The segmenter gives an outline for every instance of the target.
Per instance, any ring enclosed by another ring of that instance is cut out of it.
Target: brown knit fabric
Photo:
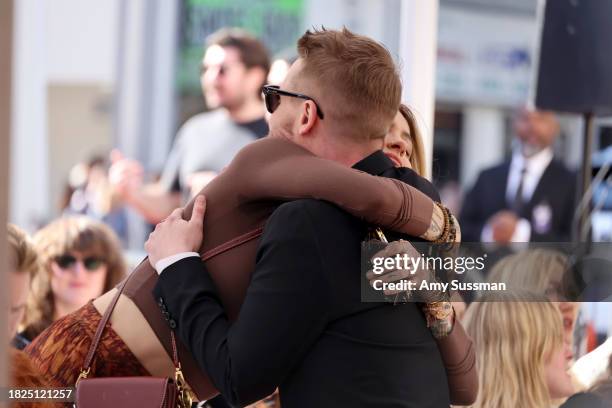
[[[101,316],[91,301],[79,310],[56,321],[44,331],[24,350],[29,356],[32,361],[53,387],[69,387],[74,386],[100,320]],[[136,358],[114,331],[109,322],[105,329],[99,346],[96,352],[89,377],[150,376],[148,372]]]
[[[18,350],[12,349],[9,351],[11,364],[10,368],[11,374],[12,387],[19,388],[47,388],[50,386],[25,353]],[[39,402],[19,402],[11,404],[9,408],[54,408],[59,407],[63,404],[58,404],[47,401],[41,401]]]

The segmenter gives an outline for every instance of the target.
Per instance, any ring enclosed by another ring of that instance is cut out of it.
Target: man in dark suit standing
[[[496,242],[500,243],[519,242],[565,242],[570,240],[572,222],[575,206],[575,195],[576,181],[575,174],[562,163],[554,159],[552,146],[559,132],[559,126],[553,112],[537,111],[522,109],[517,114],[514,120],[514,129],[516,136],[516,144],[511,160],[481,172],[474,186],[465,197],[460,219],[464,242]]]
[[[190,222],[180,220],[180,211],[175,211],[166,222],[159,224],[146,245],[150,260],[160,275],[154,296],[162,299],[164,312],[175,322],[177,333],[226,399],[233,404],[242,406],[267,396],[279,387],[282,408],[309,407],[390,407],[447,408],[450,404],[446,373],[438,348],[417,304],[364,303],[361,299],[360,245],[369,227],[332,204],[316,200],[297,200],[280,205],[267,222],[260,242],[254,273],[238,318],[231,324],[225,315],[213,282],[195,251],[201,241],[204,200],[198,198]],[[285,137],[317,155],[369,173],[391,175],[394,165],[381,151],[384,137],[399,107],[401,84],[394,62],[386,49],[376,42],[348,31],[321,30],[307,33],[298,41],[299,59],[293,64],[281,89],[266,89],[266,104],[271,113],[269,137]]]

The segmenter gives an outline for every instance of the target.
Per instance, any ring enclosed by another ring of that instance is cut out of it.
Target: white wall
[[[109,84],[114,83],[116,66],[117,41],[119,34],[119,0],[46,0],[45,31],[47,42],[46,50],[47,72],[47,81],[52,82],[95,82]]]
[[[46,4],[36,0],[20,0],[14,2],[13,77],[12,114],[10,166],[10,198],[9,221],[28,229],[33,229],[37,221],[46,216],[49,209],[49,197],[47,171],[47,152],[46,65],[46,43],[45,18]]]
[[[479,173],[486,168],[500,163],[504,158],[505,151],[504,146],[506,129],[503,110],[494,107],[476,106],[465,106],[463,110],[461,155],[460,181],[462,186],[471,188]]]
[[[437,0],[430,0],[426,2],[418,0],[402,0],[400,13],[401,19],[401,29],[398,35],[400,39],[399,47],[400,65],[403,89],[402,101],[412,108],[416,116],[423,140],[427,177],[431,179],[431,169],[433,153],[433,140],[435,97],[435,77],[437,58],[437,26],[439,5]]]
[[[123,147],[131,155],[138,153],[145,166],[160,167],[165,159],[174,130],[174,66],[179,2],[175,0],[18,0],[15,12],[15,39],[13,124],[11,160],[10,220],[32,231],[37,225],[58,215],[58,199],[71,166],[96,154],[104,153],[111,145]],[[137,131],[125,128],[126,120],[138,124]]]
[[[175,101],[174,88],[177,39],[178,3],[165,0],[131,0],[121,4],[121,30],[122,35],[118,52],[117,87],[115,101],[115,145],[128,157],[134,158],[142,162],[145,168],[159,170],[165,162],[174,134],[174,113]],[[145,238],[146,227],[142,217],[133,212],[128,212],[129,232],[129,248],[141,249]]]
[[[119,22],[119,0],[20,0],[15,2],[14,25],[13,95],[10,197],[10,220],[30,230],[34,229],[37,223],[53,215],[56,203],[50,193],[51,176],[57,166],[50,156],[48,89],[49,84],[61,84],[70,85],[81,84],[112,88],[115,84]],[[58,147],[70,151],[71,145]],[[75,161],[83,157],[72,157]]]

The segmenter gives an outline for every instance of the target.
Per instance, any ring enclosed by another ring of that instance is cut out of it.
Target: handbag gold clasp
[[[190,390],[184,378],[180,364],[175,368],[175,381],[178,391],[179,405],[183,408],[189,408],[192,406],[193,400]]]
[[[375,232],[379,240],[384,243],[388,243],[388,241],[381,228],[377,227],[375,230]]]
[[[80,373],[75,383],[75,388],[77,384],[78,386],[79,381],[83,379],[87,379],[90,372],[91,367],[88,367],[87,370],[82,369],[81,368]]]

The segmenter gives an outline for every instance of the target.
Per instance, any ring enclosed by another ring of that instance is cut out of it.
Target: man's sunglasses
[[[72,269],[76,264],[80,260],[75,257],[69,254],[65,254],[55,258],[56,264],[62,269]],[[95,271],[106,262],[103,259],[93,256],[82,259],[82,263],[86,270],[91,271]]]
[[[280,104],[281,99],[279,98],[282,96],[286,96],[299,98],[307,100],[311,100],[315,105],[317,109],[317,115],[320,119],[324,119],[324,115],[320,107],[314,99],[306,95],[291,92],[282,90],[277,86],[273,85],[265,85],[262,89],[263,94],[266,107],[269,113],[273,113],[277,109]]]

